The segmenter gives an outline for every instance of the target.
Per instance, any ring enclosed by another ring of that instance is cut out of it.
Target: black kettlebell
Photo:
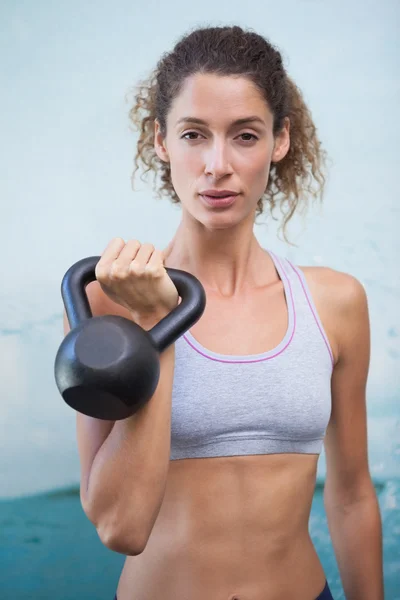
[[[143,330],[139,325],[121,316],[111,315],[93,317],[85,291],[86,286],[96,279],[95,268],[101,256],[84,258],[71,266],[64,276],[61,285],[61,293],[71,330],[62,342],[56,356],[54,370],[57,387],[66,403],[79,412],[99,419],[120,420],[132,415],[152,397],[158,384],[160,372],[159,354],[172,344],[200,318],[205,308],[206,298],[203,286],[193,275],[181,270],[167,268],[167,272],[177,289],[182,302],[149,331]]]

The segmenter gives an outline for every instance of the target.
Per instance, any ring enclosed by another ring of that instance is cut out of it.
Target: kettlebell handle
[[[197,278],[191,274],[182,270],[166,268],[168,274],[177,289],[179,295],[182,299],[181,303],[177,306],[148,332],[156,348],[160,353],[173,343],[194,324],[193,315],[197,315],[196,322],[204,311],[206,300],[205,290]],[[61,286],[61,293],[71,330],[76,328],[82,322],[93,317],[85,289],[88,284],[96,280],[95,269],[101,257],[97,256],[91,256],[80,260],[70,267],[64,275]]]

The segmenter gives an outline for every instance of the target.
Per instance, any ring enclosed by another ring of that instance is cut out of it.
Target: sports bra
[[[270,250],[266,250],[273,261],[278,274],[283,283],[288,313],[287,331],[279,344],[267,352],[249,355],[229,355],[213,352],[202,346],[189,331],[175,342],[175,365],[172,395],[171,448],[170,459],[289,453],[320,454],[331,411],[331,377],[334,363],[333,354],[302,271],[287,259],[279,257]]]

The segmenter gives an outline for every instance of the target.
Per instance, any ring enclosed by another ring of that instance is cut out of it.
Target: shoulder
[[[331,344],[334,355],[337,363],[342,349],[346,346],[349,337],[354,337],[355,331],[367,333],[369,325],[367,295],[363,284],[353,275],[327,267],[319,267],[300,266],[299,268],[303,272],[312,297]]]
[[[345,311],[351,309],[366,301],[366,293],[363,284],[353,275],[327,267],[318,267],[300,266],[301,269],[311,290],[313,290],[318,294],[335,306],[338,310]]]

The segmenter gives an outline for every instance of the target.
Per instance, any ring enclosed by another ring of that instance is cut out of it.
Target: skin
[[[187,270],[200,279],[207,293],[207,306],[203,316],[190,332],[209,350],[226,354],[256,354],[276,347],[285,335],[288,319],[283,285],[268,254],[259,245],[253,233],[256,205],[266,186],[271,162],[284,159],[290,144],[289,121],[275,139],[272,132],[273,116],[258,90],[245,78],[222,77],[208,74],[190,77],[168,114],[166,139],[161,136],[159,125],[155,122],[155,149],[160,159],[170,163],[173,183],[182,205],[182,220],[165,253],[165,266]],[[249,600],[312,600],[322,592],[326,577],[307,530],[315,483],[318,455],[283,454],[275,455],[219,457],[171,461],[163,503],[148,542],[140,555],[127,557],[118,588],[118,600],[182,599]],[[325,441],[327,468],[325,503],[333,542],[347,598],[382,599],[379,513],[368,467],[365,390],[369,360],[369,325],[367,301],[362,285],[350,275],[322,267],[302,267],[331,347],[335,362],[332,377],[332,413]],[[206,188],[231,189],[241,193],[234,205],[223,210],[206,207],[198,193]],[[247,116],[257,116],[262,122],[232,126],[234,120]],[[186,115],[203,119],[208,125],[176,122]],[[106,299],[109,311],[129,317],[126,310]]]

